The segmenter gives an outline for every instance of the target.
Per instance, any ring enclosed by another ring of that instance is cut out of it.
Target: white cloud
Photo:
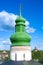
[[[15,26],[15,21],[18,16],[11,13],[5,12],[7,11],[4,11],[0,12],[0,18],[1,22],[4,22],[2,23],[13,27]]]
[[[15,21],[18,16],[19,15],[15,15],[11,13],[5,12],[7,11],[3,11],[1,12],[0,13],[0,30],[7,30],[14,29],[15,25]]]
[[[25,24],[27,26],[30,24],[27,20]]]
[[[26,32],[29,33],[33,33],[37,30],[32,27],[27,26],[26,28]]]
[[[0,40],[0,44],[11,44],[10,39],[5,39],[7,40],[1,39]]]
[[[10,47],[11,43],[9,39],[3,40],[5,39],[0,39],[0,50],[10,50]]]

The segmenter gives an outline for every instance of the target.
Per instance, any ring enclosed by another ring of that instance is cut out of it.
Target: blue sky
[[[22,15],[26,20],[26,24],[25,22],[26,28],[26,30],[28,34],[32,37],[30,44],[31,44],[32,50],[36,45],[37,49],[42,49],[43,51],[43,0],[0,0],[0,47],[1,51],[2,49],[6,50],[4,49],[9,50],[10,49],[10,45],[11,43],[9,39],[12,34],[15,33],[15,19],[19,16],[20,10],[20,2],[22,6]]]

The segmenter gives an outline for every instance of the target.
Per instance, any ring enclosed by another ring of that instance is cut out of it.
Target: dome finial
[[[21,3],[20,5],[20,17],[21,15]]]

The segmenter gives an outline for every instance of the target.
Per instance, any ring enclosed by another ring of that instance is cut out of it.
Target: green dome
[[[10,39],[12,43],[12,45],[21,46],[25,45],[24,46],[30,45],[30,41],[31,39],[29,35],[27,33],[23,32],[16,32],[16,33],[12,35]]]
[[[26,33],[25,28],[25,19],[21,16],[20,16],[14,21],[16,22],[15,29],[15,34],[14,34],[10,37],[11,43],[12,41],[12,46],[29,46],[30,44],[30,40],[31,40],[30,36]]]
[[[25,19],[21,16],[19,16],[15,21],[16,23],[21,22],[21,23],[24,22],[25,24]]]

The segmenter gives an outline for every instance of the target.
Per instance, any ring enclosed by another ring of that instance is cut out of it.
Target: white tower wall
[[[11,47],[10,55],[10,59],[14,61],[30,61],[32,59],[31,56],[31,46],[13,46],[15,47]]]

